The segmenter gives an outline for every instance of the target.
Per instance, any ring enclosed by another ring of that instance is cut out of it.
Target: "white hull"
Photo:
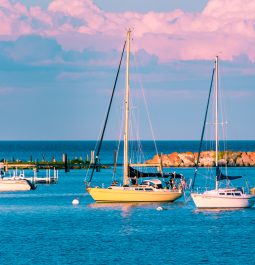
[[[242,193],[242,194],[238,196],[232,195],[221,195],[219,194],[224,192],[224,190],[218,190],[220,191],[213,190],[211,191],[207,191],[203,193],[192,193],[191,196],[197,208],[218,208],[216,209],[223,208],[249,208],[253,206],[255,201],[255,196],[248,194]]]
[[[13,179],[0,179],[0,192],[17,191],[27,191],[32,189],[32,188],[28,181],[24,179],[17,180]]]

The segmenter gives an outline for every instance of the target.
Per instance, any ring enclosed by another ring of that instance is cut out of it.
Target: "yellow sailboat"
[[[129,148],[128,144],[129,138],[129,75],[130,39],[131,31],[128,29],[127,36],[127,40],[124,45],[122,56],[127,43],[126,62],[126,78],[125,101],[125,122],[124,145],[124,160],[123,181],[123,185],[117,186],[115,182],[107,188],[101,187],[91,187],[91,181],[94,169],[92,169],[92,174],[86,186],[87,191],[96,202],[171,202],[176,200],[183,195],[183,188],[180,181],[179,185],[172,185],[164,183],[158,177],[163,176],[162,173],[151,174],[149,173],[143,173],[133,168],[138,165],[129,163]],[[143,180],[141,184],[138,184],[137,178],[148,176],[148,179]],[[149,178],[152,176],[156,176],[158,178]],[[160,163],[154,166],[160,167]],[[123,58],[121,56],[120,65]],[[145,164],[141,164],[140,166],[145,166]],[[97,159],[95,163],[97,163]],[[109,115],[109,108],[108,113]]]

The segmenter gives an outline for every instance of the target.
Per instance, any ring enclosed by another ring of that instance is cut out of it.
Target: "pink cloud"
[[[3,13],[0,9],[0,17],[1,31],[1,35],[5,36],[7,35],[11,35],[12,32],[11,19],[9,19],[6,15],[5,17],[4,11]]]
[[[29,10],[29,12],[31,17],[40,21],[43,23],[53,26],[53,24],[52,17],[47,13],[40,8],[41,7],[36,6],[35,7],[31,7]]]
[[[223,20],[232,19],[254,19],[254,15],[255,5],[254,1],[244,0],[232,0],[231,2],[227,0],[210,0],[205,8],[202,13],[203,15],[218,18],[222,18]]]
[[[0,0],[0,37],[9,36],[10,40],[25,34],[35,34],[53,37],[66,49],[82,50],[87,48],[91,48],[101,51],[107,51],[111,49],[120,49],[128,27],[133,28],[134,47],[138,50],[143,49],[149,54],[157,56],[160,62],[167,62],[171,60],[205,60],[210,59],[220,53],[222,59],[231,60],[241,54],[245,54],[251,61],[255,62],[255,33],[254,29],[255,17],[255,2],[248,0],[209,0],[203,11],[199,13],[189,13],[178,10],[171,12],[149,12],[145,14],[132,12],[112,13],[101,10],[90,0],[54,0],[49,4],[48,9],[44,10],[37,6],[27,8],[20,3],[13,4],[6,0]],[[33,20],[37,20],[37,27],[33,26]]]

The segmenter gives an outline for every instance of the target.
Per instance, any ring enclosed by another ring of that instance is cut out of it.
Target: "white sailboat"
[[[192,192],[191,196],[197,208],[247,208],[252,207],[255,201],[255,196],[249,193],[245,192],[244,188],[240,188],[232,187],[228,186],[223,188],[219,188],[219,184],[221,180],[228,180],[228,184],[232,180],[239,178],[241,178],[240,176],[232,177],[224,175],[221,171],[219,167],[218,158],[218,124],[219,126],[218,119],[218,80],[219,76],[218,72],[218,55],[215,61],[215,66],[214,71],[216,72],[215,91],[215,129],[215,148],[216,146],[215,155],[216,153],[215,159],[216,173],[215,182],[216,184],[215,189],[206,191],[201,193],[197,192]],[[203,137],[203,133],[202,132],[201,142]],[[210,93],[209,95],[208,104],[210,97]],[[207,116],[207,110],[206,113]],[[205,119],[206,122],[206,116]],[[199,155],[198,158],[199,161]],[[194,182],[193,185],[194,188]]]
[[[91,187],[91,180],[87,183],[86,188],[87,191],[96,202],[170,202],[174,201],[179,198],[183,195],[183,190],[181,186],[180,186],[175,189],[171,189],[170,186],[164,188],[161,180],[157,178],[152,178],[145,180],[139,185],[137,179],[140,176],[150,176],[149,172],[144,174],[132,167],[137,166],[133,164],[131,165],[129,161],[129,116],[129,67],[130,45],[130,37],[131,31],[129,30],[127,34],[127,47],[126,70],[126,78],[125,101],[125,122],[124,145],[124,152],[123,175],[123,185],[118,186],[115,183],[107,188],[101,187]],[[132,184],[132,175],[136,177],[136,182]],[[155,176],[161,175],[158,172]],[[156,166],[160,167],[160,163]],[[146,166],[144,165],[138,165],[141,166]],[[125,44],[123,50],[124,52]]]
[[[21,191],[27,191],[33,189],[35,189],[35,186],[29,181],[25,179],[13,178],[3,178],[5,179],[0,179],[0,192],[4,192]]]
[[[32,190],[36,189],[36,185],[31,181],[27,179],[24,177],[24,173],[22,173],[19,175],[18,175],[16,170],[13,175],[14,176],[8,177],[6,177],[4,173],[0,167],[0,192],[6,192],[21,191],[25,191]]]

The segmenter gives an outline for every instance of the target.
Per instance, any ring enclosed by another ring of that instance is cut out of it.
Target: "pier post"
[[[50,173],[51,175],[50,169],[49,167],[48,171],[47,178],[46,180],[48,184],[50,184],[50,180],[51,178]]]
[[[4,172],[8,172],[8,161],[6,160],[4,160]]]
[[[36,172],[39,172],[39,163],[37,158],[36,163]]]
[[[53,183],[56,183],[57,181],[57,172],[55,166],[53,169]]]
[[[66,153],[63,155],[63,158],[64,162],[63,160],[65,167],[65,172],[69,172],[70,171],[68,163],[68,157]]]
[[[99,157],[96,156],[96,164],[97,162],[96,167],[96,172],[100,172],[100,161]]]
[[[88,164],[90,163],[89,159],[89,155],[87,153],[86,158],[86,159],[85,163]]]
[[[34,183],[36,183],[37,179],[37,174],[38,170],[37,172],[37,167],[33,168],[34,173],[33,182]]]
[[[94,164],[95,160],[94,157],[95,151],[93,150],[91,150],[91,158],[90,163],[93,164]]]

